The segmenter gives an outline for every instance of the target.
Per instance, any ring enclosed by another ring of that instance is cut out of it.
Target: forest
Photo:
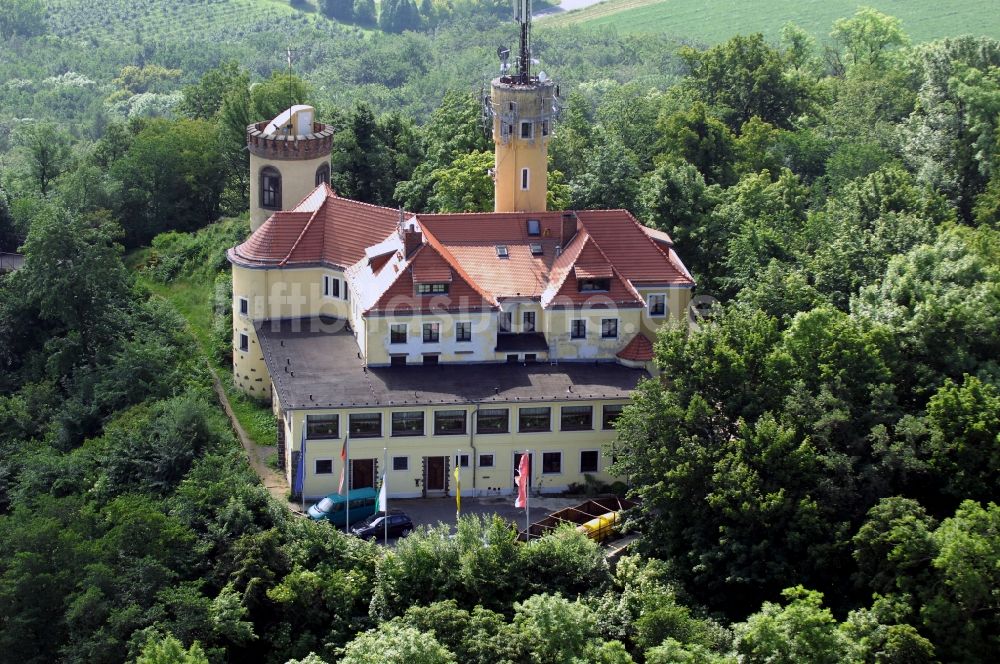
[[[227,380],[231,294],[224,251],[247,234],[248,167],[244,127],[295,102],[313,103],[336,128],[331,185],[341,195],[418,212],[491,209],[492,146],[480,120],[479,86],[495,68],[491,45],[514,37],[492,6],[441,16],[438,25],[395,34],[312,15],[269,13],[272,30],[208,23],[226,36],[195,50],[191,33],[128,33],[109,18],[101,31],[78,34],[36,0],[12,0],[0,26],[7,57],[0,58],[0,251],[24,254],[24,267],[0,277],[0,662],[521,663],[854,663],[990,662],[1000,650],[1000,274],[1000,41],[962,35],[913,44],[899,20],[864,7],[816,37],[788,23],[773,42],[758,34],[737,35],[713,45],[567,29],[540,30],[535,46],[565,95],[550,153],[550,208],[629,208],[642,222],[669,233],[698,283],[698,323],[664,328],[654,346],[661,377],[643,382],[617,425],[615,471],[642,502],[626,523],[640,540],[612,569],[598,546],[569,529],[523,545],[503,521],[463,517],[453,538],[446,527],[422,528],[390,550],[294,517],[264,489],[248,465],[212,390],[213,373]],[[261,437],[269,434],[268,408],[256,407]],[[296,54],[289,74],[284,49],[291,37]]]

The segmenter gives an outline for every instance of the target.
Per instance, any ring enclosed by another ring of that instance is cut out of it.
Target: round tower
[[[501,63],[501,75],[491,82],[491,90],[484,109],[492,120],[492,131],[495,148],[494,182],[495,186],[495,212],[544,212],[547,205],[547,147],[558,111],[558,88],[542,71],[535,75],[531,73],[532,58],[530,44],[531,0],[517,0],[515,4],[515,18],[520,28],[520,43],[513,73],[509,73],[510,50],[502,46],[496,51]]]
[[[321,183],[330,181],[330,156],[332,148],[333,126],[314,121],[315,112],[312,106],[294,105],[269,122],[258,122],[247,127],[247,143],[250,156],[250,193],[251,231],[256,231],[275,211],[291,209]]]

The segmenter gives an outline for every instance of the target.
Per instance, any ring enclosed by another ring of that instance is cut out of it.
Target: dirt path
[[[252,440],[243,428],[236,417],[217,373],[209,366],[214,390],[229,419],[234,430],[238,437],[252,468],[268,491],[277,502],[288,507],[292,512],[301,513],[301,504],[288,502],[289,487],[284,475],[267,464],[267,460],[270,455],[276,452],[276,447],[259,445]]]

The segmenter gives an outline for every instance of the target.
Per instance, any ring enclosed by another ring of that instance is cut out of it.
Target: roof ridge
[[[325,209],[328,199],[325,199],[310,215],[302,230],[288,251],[284,259],[279,262],[279,266],[284,266],[291,257],[297,247],[311,227],[313,222],[320,211]]]

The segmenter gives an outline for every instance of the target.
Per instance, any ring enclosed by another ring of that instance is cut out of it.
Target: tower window
[[[239,297],[239,313],[243,316],[247,316],[249,312],[249,304],[247,298]]]
[[[529,190],[529,169],[524,167],[521,171],[521,190]]]
[[[540,222],[538,219],[527,219],[527,234],[530,236],[541,236]],[[524,172],[527,172],[527,169],[524,169]]]
[[[247,334],[241,333],[239,336],[239,350],[243,352],[248,352],[249,348],[249,338]]]
[[[261,207],[269,209],[281,209],[281,176],[277,169],[270,167],[266,167],[261,171],[260,192],[260,203]]]
[[[549,124],[547,120],[543,120],[541,123],[541,130],[542,136],[548,136],[549,134]]]
[[[533,122],[526,122],[522,121],[520,127],[520,139],[533,139]]]
[[[315,177],[315,185],[318,186],[322,184],[330,184],[330,165],[325,163],[316,170]]]

